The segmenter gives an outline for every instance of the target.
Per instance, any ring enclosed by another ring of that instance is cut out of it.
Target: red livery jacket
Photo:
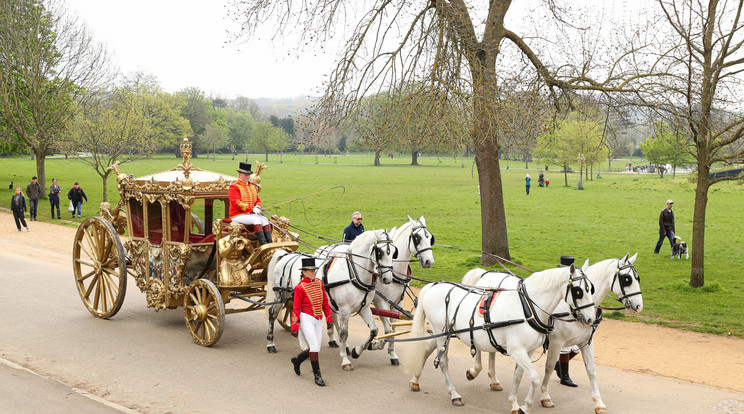
[[[311,281],[307,278],[303,277],[300,283],[294,289],[294,300],[291,329],[293,331],[299,331],[299,321],[300,313],[305,313],[321,320],[324,313],[327,322],[332,322],[332,316],[328,298],[321,280],[316,278]]]
[[[258,195],[257,187],[254,185],[241,180],[240,179],[229,187],[228,193],[230,204],[230,210],[229,214],[231,218],[243,214],[248,214],[252,213],[255,206],[262,207],[262,203]]]

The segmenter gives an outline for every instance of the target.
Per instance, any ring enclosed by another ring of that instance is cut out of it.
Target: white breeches
[[[562,348],[560,352],[560,354],[568,354],[572,352],[577,353],[581,352],[580,351],[580,348],[576,345],[572,345],[574,346],[566,347]]]
[[[246,225],[260,225],[262,226],[269,225],[268,219],[262,215],[256,214],[250,213],[252,214],[244,214],[236,216],[231,218],[232,221],[240,223]]]
[[[322,337],[323,319],[316,319],[312,316],[305,313],[300,313],[300,331],[306,342],[309,352],[319,352],[321,347]]]

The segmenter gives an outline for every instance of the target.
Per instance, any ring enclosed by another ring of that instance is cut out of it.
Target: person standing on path
[[[33,175],[31,183],[28,184],[26,191],[26,193],[29,199],[29,209],[30,221],[36,221],[37,213],[38,202],[43,196],[43,192],[41,186],[37,181],[37,177]]]
[[[15,223],[17,227],[17,231],[20,232],[21,230],[21,224],[25,227],[28,232],[30,230],[25,220],[26,202],[25,197],[23,196],[21,187],[16,187],[15,193],[12,197],[11,202],[11,209],[13,213]]]
[[[342,238],[342,242],[350,242],[354,240],[357,236],[364,232],[364,227],[362,223],[362,216],[360,212],[357,211],[352,214],[352,221],[344,230]]]
[[[291,321],[291,335],[298,338],[300,329],[302,330],[301,346],[304,350],[291,359],[296,374],[301,376],[300,366],[306,359],[310,358],[316,385],[325,386],[319,367],[318,355],[321,346],[323,330],[322,319],[324,314],[326,318],[326,327],[330,330],[332,323],[332,316],[328,298],[322,281],[315,277],[316,272],[315,257],[302,258],[301,267],[302,280],[294,289],[293,311]]]
[[[527,172],[525,180],[526,186],[526,195],[529,195],[530,191],[531,179],[529,174]]]
[[[61,188],[57,183],[57,179],[53,179],[52,184],[49,188],[49,197],[51,208],[51,218],[54,219],[54,212],[56,206],[57,215],[57,219],[61,219],[60,214],[59,193],[61,192]]]
[[[653,254],[658,254],[662,246],[665,237],[669,239],[672,250],[674,246],[675,228],[675,224],[674,215],[672,211],[673,204],[673,200],[669,199],[666,203],[666,207],[661,212],[659,218],[659,237]]]
[[[68,193],[68,197],[72,202],[73,206],[72,217],[75,218],[75,213],[77,210],[77,217],[81,217],[81,210],[83,199],[87,202],[87,197],[84,192],[82,188],[80,187],[78,182],[75,182],[73,187]]]

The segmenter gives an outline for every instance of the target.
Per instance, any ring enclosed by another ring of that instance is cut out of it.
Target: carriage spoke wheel
[[[197,344],[204,346],[210,346],[219,340],[223,332],[225,319],[225,309],[223,300],[219,291],[215,285],[210,281],[205,279],[199,279],[189,284],[189,288],[184,300],[184,315],[187,327],[192,337]]]
[[[125,251],[115,230],[111,223],[100,217],[89,217],[79,226],[74,240],[73,251],[73,267],[77,289],[84,304],[91,314],[97,317],[105,319],[114,316],[121,307],[126,293],[127,271]]]
[[[287,331],[291,330],[291,318],[293,310],[292,300],[287,300],[282,306],[279,310],[277,316],[277,322]]]

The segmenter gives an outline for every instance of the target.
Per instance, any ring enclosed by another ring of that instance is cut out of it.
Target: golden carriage
[[[181,148],[184,161],[174,169],[138,178],[121,173],[116,165],[111,167],[117,172],[117,187],[122,198],[112,210],[109,203],[101,203],[99,216],[86,218],[77,229],[73,249],[73,266],[77,288],[84,305],[94,316],[105,319],[114,316],[122,306],[126,291],[128,275],[132,277],[140,290],[146,294],[147,306],[156,309],[173,309],[183,306],[186,324],[194,341],[203,346],[210,346],[219,340],[224,328],[226,314],[262,309],[267,299],[266,284],[268,263],[276,250],[296,251],[298,243],[285,230],[289,222],[284,218],[271,217],[274,227],[273,242],[260,246],[253,235],[237,223],[230,223],[228,189],[237,178],[196,168],[190,163],[191,145],[185,138]],[[289,313],[285,306],[279,319],[284,328],[288,328]],[[224,308],[233,299],[241,299],[244,307]]]

